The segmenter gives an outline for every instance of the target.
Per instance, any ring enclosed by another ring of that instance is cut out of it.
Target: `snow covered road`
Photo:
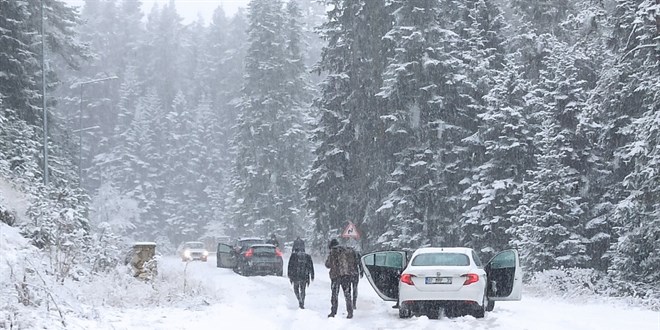
[[[306,310],[300,310],[290,285],[286,277],[246,277],[240,276],[227,269],[215,268],[215,259],[211,258],[208,263],[194,262],[189,264],[186,273],[191,282],[204,282],[204,290],[215,290],[214,294],[221,302],[201,303],[173,308],[156,307],[145,309],[120,309],[103,308],[98,311],[99,318],[93,321],[79,321],[78,326],[86,328],[117,329],[313,329],[452,329],[560,330],[594,330],[617,329],[660,330],[660,312],[601,302],[592,302],[580,304],[557,300],[550,300],[523,294],[523,301],[497,303],[495,310],[487,314],[484,319],[476,319],[470,316],[450,319],[431,320],[424,316],[401,320],[396,309],[391,309],[392,303],[382,301],[375,293],[365,278],[360,282],[358,303],[353,319],[347,319],[342,296],[339,300],[339,312],[335,318],[327,318],[330,308],[330,283],[327,270],[320,264],[315,264],[316,278],[307,291]],[[164,258],[159,266],[171,268],[182,274],[186,264],[175,258]]]

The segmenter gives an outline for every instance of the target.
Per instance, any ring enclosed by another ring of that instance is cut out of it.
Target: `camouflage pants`
[[[346,303],[346,309],[349,316],[352,316],[353,312],[351,292],[352,280],[351,276],[340,276],[336,278],[331,280],[331,314],[334,315],[336,314],[338,307],[338,297],[340,286],[343,291]]]

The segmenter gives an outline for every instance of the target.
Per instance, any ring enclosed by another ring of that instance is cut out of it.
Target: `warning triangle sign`
[[[349,223],[343,231],[341,236],[344,238],[349,238],[360,239],[360,235],[355,224],[349,221]]]

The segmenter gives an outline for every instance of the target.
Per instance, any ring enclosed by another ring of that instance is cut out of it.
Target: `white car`
[[[186,242],[181,245],[178,250],[179,255],[184,262],[189,261],[196,260],[200,260],[206,262],[208,258],[208,251],[205,246],[204,242],[194,241],[189,241],[191,242]]]
[[[429,247],[417,249],[409,259],[405,251],[386,251],[367,254],[361,258],[368,280],[379,296],[386,301],[397,301],[400,318],[407,318],[413,315],[426,315],[430,318],[439,318],[442,309],[448,317],[470,314],[477,318],[483,318],[486,311],[492,311],[495,301],[508,301],[521,300],[522,286],[522,271],[517,250],[503,251],[494,256],[488,264],[484,266],[473,249],[461,247]]]

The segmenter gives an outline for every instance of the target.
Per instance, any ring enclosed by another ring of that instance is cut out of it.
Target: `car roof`
[[[245,238],[241,238],[237,241],[257,240],[265,241],[265,239],[258,237],[247,237]]]
[[[204,245],[204,243],[200,241],[188,241],[183,244],[200,244]]]
[[[415,255],[426,253],[461,253],[465,254],[470,255],[472,254],[473,250],[472,248],[460,247],[426,247],[424,248],[420,248],[415,251],[414,254]]]
[[[250,246],[253,247],[271,247],[275,248],[275,245],[271,244],[254,244]]]

